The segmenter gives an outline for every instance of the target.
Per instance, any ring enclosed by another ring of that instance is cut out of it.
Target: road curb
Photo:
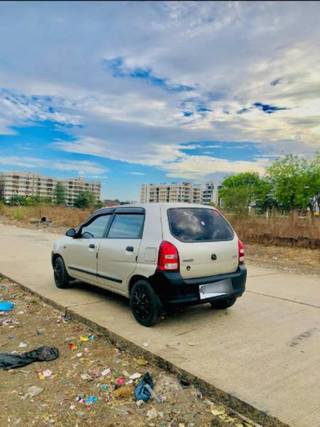
[[[106,327],[102,326],[97,323],[82,316],[66,306],[64,306],[15,280],[4,274],[0,273],[0,275],[17,284],[24,290],[38,297],[44,302],[56,309],[68,315],[73,319],[85,324],[98,333],[105,337],[114,345],[121,350],[127,350],[136,356],[143,356],[159,367],[168,371],[176,375],[185,381],[195,386],[209,397],[228,407],[233,412],[245,421],[251,422],[255,422],[256,426],[271,427],[291,427],[269,414],[267,412],[255,407],[239,398],[234,394],[229,393],[217,387],[203,379],[185,370],[180,368],[173,363],[137,344],[113,332]]]

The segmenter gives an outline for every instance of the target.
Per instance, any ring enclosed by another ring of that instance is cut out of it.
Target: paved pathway
[[[74,289],[58,290],[53,283],[50,256],[52,242],[58,236],[41,231],[24,229],[0,224],[0,272],[58,303],[142,347],[147,343],[148,350],[220,389],[292,426],[320,427],[320,277],[291,274],[249,265],[248,290],[235,306],[225,312],[213,311],[208,305],[188,308],[185,312],[173,315],[153,328],[145,328],[137,324],[132,317],[126,300],[83,284],[77,284]]]

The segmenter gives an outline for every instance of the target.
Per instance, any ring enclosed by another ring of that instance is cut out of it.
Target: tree
[[[80,208],[87,208],[92,207],[94,206],[96,201],[93,193],[89,191],[82,191],[84,192],[80,192],[74,202],[74,206]]]
[[[101,200],[97,200],[99,201],[96,201],[94,207],[97,209],[102,208],[104,206],[102,201]]]
[[[284,212],[289,212],[295,210],[300,210],[305,211],[309,208],[313,213],[317,207],[320,209],[320,153],[313,159],[309,159],[297,156],[291,155],[278,159],[267,169],[266,177],[260,178],[258,174],[246,172],[227,177],[223,182],[220,194],[223,204],[225,208],[240,214],[247,213],[249,206],[254,204],[257,211],[263,212],[270,208],[275,207]]]
[[[24,199],[24,203],[22,203],[26,206],[36,206],[40,204],[43,200],[38,196],[26,196]]]
[[[310,207],[311,200],[319,190],[319,187],[316,181],[316,176],[319,172],[316,164],[298,156],[289,155],[281,159],[276,160],[267,170],[267,175],[272,186],[274,196],[279,208],[285,212],[288,212],[297,209],[302,209],[304,210]]]
[[[25,203],[25,197],[18,195],[13,195],[9,200],[9,205],[12,206],[23,206]]]
[[[55,187],[54,190],[54,196],[55,204],[58,205],[64,205],[66,204],[65,189],[65,187],[61,184],[63,183],[58,182]]]
[[[226,209],[233,211],[239,214],[244,214],[248,213],[249,206],[253,204],[263,208],[266,203],[266,197],[271,188],[270,184],[268,181],[261,179],[257,173],[245,172],[230,176],[224,179],[219,194]]]

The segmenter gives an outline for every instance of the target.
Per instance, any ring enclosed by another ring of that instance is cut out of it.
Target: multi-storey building
[[[0,174],[0,195],[5,201],[9,201],[11,197],[16,196],[20,196],[24,197],[31,196],[36,196],[45,199],[53,199],[53,192],[57,182],[57,179],[42,176],[38,174],[31,173],[9,172]]]
[[[212,204],[216,206],[219,206],[220,201],[219,200],[219,190],[221,186],[216,184],[212,181],[205,183],[202,188],[202,204],[203,204],[207,205]]]
[[[52,201],[54,200],[54,190],[58,182],[64,186],[65,190],[66,205],[73,206],[75,200],[81,191],[88,191],[92,192],[97,200],[100,200],[101,185],[99,181],[87,181],[82,178],[72,178],[65,180],[60,180],[33,173],[7,172],[0,174],[0,195],[7,203],[14,196],[20,196],[25,197],[30,196],[34,196]]]
[[[219,196],[218,192],[220,187],[213,182],[208,182],[203,185],[184,182],[186,183],[156,184],[144,184],[141,186],[140,199],[141,203],[148,202],[181,202],[205,204],[208,205],[213,203],[215,206],[219,206]]]
[[[140,199],[141,202],[178,202],[197,203],[201,203],[201,186],[193,184],[186,182],[182,183],[160,184],[143,184],[141,188]]]
[[[88,191],[92,193],[96,200],[100,200],[101,184],[99,181],[86,181],[82,178],[71,178],[61,182],[65,188],[65,192],[66,200],[67,205],[72,206],[74,205],[74,202],[80,192]]]

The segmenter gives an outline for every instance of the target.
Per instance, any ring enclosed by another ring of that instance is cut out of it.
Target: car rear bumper
[[[200,304],[232,297],[240,297],[245,290],[247,271],[245,265],[240,265],[235,273],[231,273],[184,280],[179,272],[166,272],[158,271],[148,279],[164,304],[175,305]],[[210,297],[203,299],[200,298],[199,286],[205,284],[212,284],[230,279],[231,285],[227,293],[218,296]]]

